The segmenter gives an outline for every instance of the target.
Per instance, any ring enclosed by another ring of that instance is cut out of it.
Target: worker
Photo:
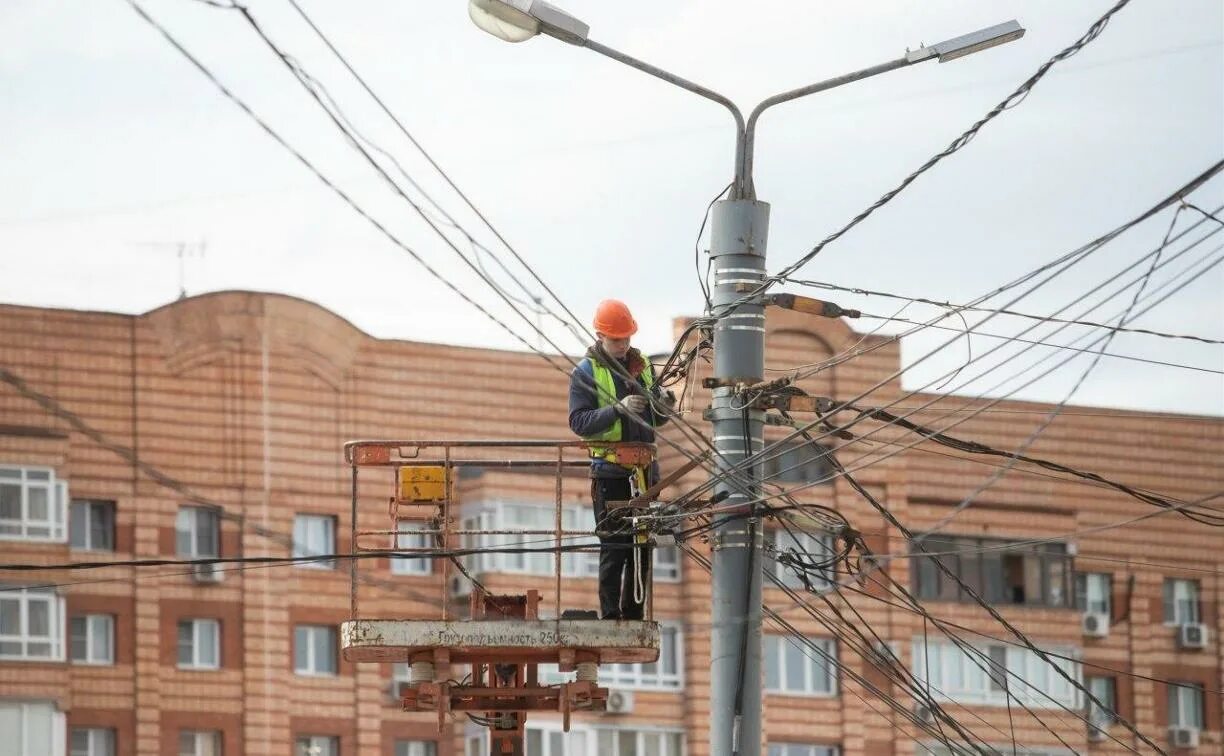
[[[597,340],[571,374],[569,400],[569,424],[572,431],[588,442],[655,442],[654,428],[663,425],[675,397],[669,392],[662,394],[655,382],[652,363],[629,344],[638,327],[627,306],[621,301],[609,299],[598,304],[592,326]],[[591,445],[591,494],[597,531],[606,533],[600,536],[599,585],[600,614],[603,619],[643,620],[644,602],[650,582],[650,553],[647,546],[634,547],[634,532],[625,520],[607,517],[606,502],[630,500],[635,489],[649,487],[659,479],[658,465],[654,460],[643,470],[619,464],[613,449]]]

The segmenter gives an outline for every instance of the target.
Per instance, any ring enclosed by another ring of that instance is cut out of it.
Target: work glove
[[[671,389],[667,389],[662,394],[659,401],[669,410],[674,410],[677,403],[677,398],[675,394]]]
[[[618,412],[627,415],[639,416],[643,414],[647,408],[648,404],[647,398],[641,395],[633,394],[621,399],[615,406]]]

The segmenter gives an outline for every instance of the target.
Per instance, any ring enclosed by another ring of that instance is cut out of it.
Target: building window
[[[809,442],[785,442],[765,452],[766,458],[762,464],[762,477],[773,482],[786,483],[832,483],[835,471],[830,459],[830,450],[826,447]]]
[[[295,558],[327,555],[335,552],[335,528],[336,520],[333,516],[299,514],[295,516],[293,540],[293,554]],[[298,567],[321,569],[335,569],[335,563],[332,559],[296,563]]]
[[[780,743],[769,743],[767,752],[767,756],[839,756],[840,751],[838,746],[810,744]]]
[[[1075,596],[1076,608],[1083,612],[1091,612],[1111,615],[1112,610],[1111,605],[1111,575],[1104,573],[1094,573],[1076,572],[1075,577]]]
[[[295,740],[294,756],[339,756],[339,738],[332,736],[307,735],[309,736],[300,736]]]
[[[294,648],[295,672],[300,675],[332,676],[337,674],[337,638],[335,626],[299,625],[295,627]]]
[[[914,592],[922,599],[973,601],[968,593],[959,586],[961,582],[992,604],[1035,605],[1057,607],[1067,606],[1070,593],[1071,559],[1063,543],[1028,544],[998,539],[946,536],[925,538],[921,549],[912,545]],[[960,580],[947,576],[939,568],[940,563]],[[922,554],[923,549],[931,555]]]
[[[950,747],[942,744],[919,745],[913,753],[922,756],[978,756],[983,753],[992,756],[1078,756],[1077,752],[1064,749],[1029,749],[1011,744],[1001,745],[974,744],[972,748],[960,745]]]
[[[72,728],[70,735],[70,756],[116,756],[116,738],[114,729],[94,728]]]
[[[653,549],[653,561],[651,567],[654,580],[660,582],[679,582],[681,578],[681,560],[679,548],[675,545],[659,544]],[[599,555],[595,554],[594,562],[597,568]]]
[[[1114,677],[1096,676],[1086,676],[1085,683],[1088,693],[1100,703],[1099,705],[1089,700],[1087,704],[1089,722],[1095,726],[1103,728],[1113,723],[1116,718],[1116,681]]]
[[[790,636],[768,635],[763,638],[763,658],[765,669],[765,685],[768,692],[789,695],[831,696],[836,694],[836,677],[834,673],[837,649],[833,639],[809,638],[805,644]]]
[[[63,636],[63,599],[49,589],[6,590],[0,594],[0,660],[26,660],[59,661],[64,659]]]
[[[681,689],[684,685],[683,664],[682,628],[677,622],[663,622],[660,626],[660,640],[659,659],[652,663],[617,663],[601,665],[600,672],[601,684],[611,687],[638,689],[669,690]],[[552,685],[575,681],[575,672],[561,673],[555,663],[538,665],[538,673],[541,684]]]
[[[1168,684],[1167,689],[1167,694],[1169,726],[1190,728],[1202,730],[1204,725],[1204,696],[1203,686],[1197,683],[1180,682]]]
[[[592,727],[576,724],[568,732],[563,732],[558,723],[528,724],[525,733],[525,753],[531,756],[587,756],[591,754],[602,756],[682,756],[684,752],[683,733],[674,730],[609,727]],[[464,737],[463,756],[485,756],[489,751],[489,740],[487,730],[469,730]]]
[[[177,627],[177,659],[179,668],[190,669],[212,670],[220,668],[220,623],[213,619],[190,619],[179,621]]]
[[[1036,653],[1023,647],[994,644],[983,647],[957,645],[950,641],[930,640],[926,645],[921,638],[914,640],[912,669],[919,684],[929,684],[932,696],[939,700],[952,701],[969,705],[1007,706],[1010,701],[1018,701],[1032,708],[1080,708],[1082,704],[1076,685],[1071,682],[1080,679],[1081,665],[1071,658],[1077,651],[1072,648],[1046,649],[1049,663]]]
[[[71,503],[69,517],[69,539],[72,548],[78,549],[104,551],[113,551],[115,547],[114,542],[115,520],[115,503],[111,501],[75,500]]]
[[[429,575],[432,571],[432,558],[423,554],[418,556],[408,557],[392,557],[390,561],[391,572],[396,575]],[[431,536],[422,533],[402,532],[393,536],[393,550],[407,550],[431,548]]]
[[[62,753],[64,736],[64,715],[58,711],[52,702],[0,699],[0,752],[17,756],[46,756],[57,752]]]
[[[803,575],[814,589],[825,589],[830,585],[833,572],[832,560],[834,555],[832,535],[795,531],[779,528],[772,528],[765,531],[766,546],[764,560],[766,574],[774,576],[784,585],[791,588],[804,588]],[[766,586],[772,585],[772,581],[767,581]]]
[[[67,501],[67,483],[57,479],[52,468],[0,466],[0,539],[48,542],[64,542],[66,538],[65,526]]]
[[[222,742],[221,733],[217,731],[181,730],[179,736],[179,756],[222,756]]]
[[[596,754],[622,754],[628,756],[639,754],[649,754],[653,756],[683,756],[683,737],[681,733],[672,731],[599,728],[595,730],[596,736]]]
[[[601,684],[619,687],[676,689],[683,688],[683,663],[682,632],[679,625],[665,623],[660,625],[660,650],[659,659],[654,663],[614,664],[604,665],[600,673]]]
[[[465,534],[461,539],[461,548],[476,552],[463,557],[464,568],[473,574],[497,572],[548,576],[555,575],[555,555],[548,553],[505,553],[505,550],[521,546],[524,541],[534,541],[546,546],[551,537],[547,535],[527,535],[512,533]],[[555,531],[556,507],[547,505],[495,502],[465,508],[461,526],[465,530],[534,530]],[[561,561],[562,575],[569,577],[595,577],[598,573],[598,551],[574,551],[563,552]],[[591,505],[568,505],[562,509],[562,527],[566,530],[595,531],[595,524]],[[592,537],[566,537],[562,543],[569,547],[588,546],[599,547],[598,538]]]
[[[410,684],[411,680],[411,667],[409,663],[404,662],[402,663],[393,663],[392,668],[390,688],[390,696],[397,701],[403,697],[403,686]],[[545,665],[540,665],[541,668]]]
[[[214,558],[219,556],[219,511],[213,508],[194,506],[184,506],[179,509],[176,521],[176,550],[178,556],[189,558]]]
[[[1163,607],[1164,623],[1182,625],[1198,623],[1200,619],[1199,594],[1199,586],[1198,581],[1185,579],[1165,579],[1163,586]]]
[[[92,614],[72,617],[69,622],[70,640],[70,658],[73,663],[108,665],[114,663],[114,618],[110,615]]]
[[[436,756],[437,752],[437,747],[435,741],[409,740],[396,740],[394,746],[394,756]]]

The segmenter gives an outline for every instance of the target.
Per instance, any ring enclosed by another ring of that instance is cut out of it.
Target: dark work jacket
[[[569,427],[580,438],[608,431],[619,416],[614,406],[600,407],[595,387],[591,359],[589,355],[572,371],[569,395]],[[621,418],[622,437],[620,441],[632,442],[655,443],[655,434],[653,429],[666,423],[668,418],[655,413],[653,407],[648,407],[642,416],[653,427],[647,428],[635,420]],[[592,477],[628,477],[630,471],[625,467],[597,459],[592,459]],[[618,400],[633,393],[645,395],[646,390],[639,377],[632,385],[613,369],[613,380]],[[654,463],[649,477],[652,482],[658,479],[658,465]],[[654,399],[660,398],[657,383],[652,393]],[[628,371],[627,361],[620,361],[620,367]]]

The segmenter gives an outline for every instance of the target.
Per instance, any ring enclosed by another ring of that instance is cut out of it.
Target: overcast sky
[[[522,349],[352,211],[224,97],[121,0],[4,0],[0,16],[0,302],[140,313],[179,295],[178,243],[206,244],[183,262],[188,294],[235,288],[282,292],[318,302],[376,336]],[[416,137],[550,286],[584,319],[604,296],[626,299],[642,323],[641,345],[666,350],[672,317],[701,312],[692,249],[705,206],[731,176],[733,138],[730,120],[719,107],[584,50],[541,37],[516,46],[500,42],[471,25],[464,0],[299,0]],[[1224,6],[1217,0],[1134,0],[1085,51],[1056,67],[1031,96],[803,269],[803,278],[953,302],[965,302],[1127,221],[1224,155]],[[566,0],[563,6],[590,24],[595,39],[727,94],[746,108],[770,94],[898,57],[909,49],[1016,17],[1029,31],[1019,42],[946,64],[925,63],[781,107],[764,117],[758,138],[756,188],[771,205],[770,270],[793,261],[938,151],[1092,23],[1110,1],[687,2]],[[189,0],[152,0],[143,4],[279,132],[431,264],[535,344],[537,340],[368,167],[238,14]],[[1124,333],[1108,347],[1114,353],[1206,370],[1105,357],[1070,400],[1075,403],[1224,415],[1224,348]],[[396,157],[424,190],[487,244],[494,241],[351,80],[285,0],[253,0],[249,5],[268,33],[328,89],[360,132]],[[1170,211],[1134,230],[1014,307],[1050,315],[1159,244],[1173,215]],[[1224,339],[1224,267],[1220,265],[1135,321],[1138,327]],[[1034,349],[979,379],[973,367],[946,386],[969,395],[1012,391],[1045,368],[1003,381],[1051,352]],[[1085,355],[1016,393],[1017,397],[1061,401],[1090,362]],[[966,359],[963,339],[906,373],[906,387],[921,388]],[[1154,291],[1224,242],[1223,232],[1157,272],[1147,291]],[[912,364],[956,334],[932,331],[905,339],[904,358]],[[833,300],[890,316],[901,302],[828,293]],[[1096,322],[1116,318],[1134,295],[1132,289],[1085,316]],[[1191,198],[1205,209],[1224,205],[1224,176]],[[997,319],[982,330],[1015,335],[1029,322]],[[854,327],[896,334],[902,325],[862,319]],[[1050,339],[1066,344],[1101,332],[1068,329]],[[928,318],[934,309],[912,305],[903,317]],[[565,349],[578,351],[576,340],[550,328]],[[976,336],[977,355],[999,342]],[[1178,230],[1202,218],[1184,212]]]

